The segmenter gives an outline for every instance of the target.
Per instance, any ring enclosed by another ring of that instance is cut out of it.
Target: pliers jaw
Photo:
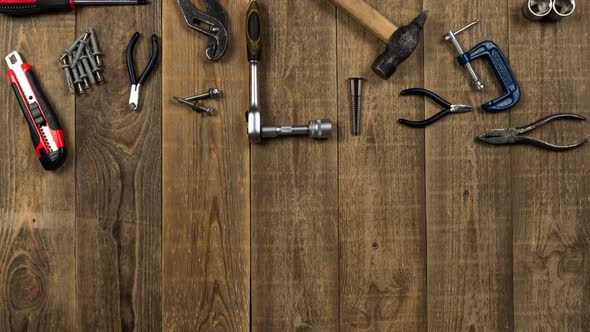
[[[229,39],[226,24],[226,16],[224,11],[220,4],[215,0],[203,0],[207,9],[207,13],[202,12],[192,5],[189,0],[177,0],[187,25],[192,29],[208,36],[208,42],[206,52],[207,58],[212,61],[216,61],[222,58],[228,47]],[[203,28],[202,24],[207,25],[209,28]]]
[[[508,129],[498,129],[492,130],[479,136],[478,140],[482,142],[494,145],[498,145],[513,144],[515,143],[515,139],[520,133],[514,128],[510,128]]]
[[[464,113],[471,112],[475,109],[471,106],[467,105],[451,105],[450,112],[453,113]]]

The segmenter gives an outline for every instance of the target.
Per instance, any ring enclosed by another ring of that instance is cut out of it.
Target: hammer
[[[423,28],[428,15],[428,11],[424,11],[413,20],[409,25],[399,28],[363,0],[329,0],[335,5],[343,9],[356,19],[366,28],[387,44],[385,51],[377,57],[372,67],[373,71],[380,77],[385,80],[389,79],[395,72],[398,65],[407,59],[414,51],[419,43],[420,33]]]

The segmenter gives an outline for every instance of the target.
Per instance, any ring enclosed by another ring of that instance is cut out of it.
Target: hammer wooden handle
[[[363,26],[372,32],[384,42],[388,42],[391,37],[398,27],[363,0],[329,0],[335,5],[343,9],[358,20]]]

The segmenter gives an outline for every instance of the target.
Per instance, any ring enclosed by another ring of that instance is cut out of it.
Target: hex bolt
[[[90,90],[90,86],[88,78],[89,76],[88,74],[81,63],[78,63],[77,66],[80,78],[83,80],[85,88]]]
[[[65,51],[68,55],[72,55],[76,50],[78,47],[79,42],[83,39],[86,33],[87,32],[83,33],[77,38],[75,42],[72,43],[69,47],[65,49]]]
[[[92,50],[92,56],[94,56],[96,61],[97,66],[100,67],[102,66],[102,61],[100,56],[104,54],[102,52],[100,49],[97,36],[96,30],[92,27],[90,27],[89,30],[91,41],[90,39]]]
[[[210,99],[214,99],[220,96],[222,91],[216,88],[211,88],[213,89],[209,89],[209,91],[205,93],[183,98],[186,101],[193,102],[201,100]]]
[[[79,42],[78,47],[74,56],[73,63],[72,61],[71,65],[74,66],[78,65],[80,58],[83,54],[87,45],[88,45],[87,41],[89,34],[85,33],[83,37]]]
[[[197,102],[191,102],[181,98],[175,97],[173,97],[173,99],[180,103],[191,107],[193,111],[200,113],[204,113],[210,116],[214,115],[214,109],[209,107],[205,107],[201,105]]]
[[[91,68],[88,59],[88,57],[85,53],[80,59],[82,64],[85,71],[88,76],[88,81],[89,79],[90,84],[95,85],[97,84],[97,82],[95,78]]]
[[[363,82],[366,80],[363,78],[358,78],[354,77],[349,79],[351,86],[351,99],[352,97],[351,106],[351,120],[352,136],[360,136],[361,126],[362,96],[362,92]]]
[[[77,88],[78,94],[83,95],[86,93],[82,84],[82,80],[80,78],[76,67],[69,67],[71,68],[74,79],[73,84],[74,82],[75,87]],[[73,56],[69,55],[66,57],[68,58],[68,62],[71,63],[73,58],[71,57]]]
[[[86,54],[87,58],[90,63],[92,72],[96,77],[96,81],[101,84],[104,80],[101,72],[102,70],[97,64],[94,57],[93,58],[92,53],[89,46],[87,46],[86,49]]]
[[[67,61],[67,54],[62,54],[59,60],[61,64],[64,71],[66,81],[70,94],[75,94],[76,92],[73,81],[71,70]]]
[[[463,27],[456,32],[449,31],[447,35],[445,36],[445,40],[450,41],[455,48],[459,56],[465,55],[463,49],[456,38],[456,35],[477,24],[481,21],[479,19]],[[472,66],[470,63],[466,63],[464,66],[467,70],[471,78],[474,85],[475,89],[479,91],[484,89],[484,85],[482,83],[479,79]]]

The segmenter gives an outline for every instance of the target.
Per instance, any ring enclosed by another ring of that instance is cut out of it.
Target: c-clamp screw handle
[[[463,49],[456,38],[456,34],[457,35],[471,27],[479,23],[481,20],[477,19],[455,32],[449,31],[447,35],[445,36],[445,40],[450,41],[455,48],[459,56],[464,55]],[[470,63],[466,63],[464,66],[468,72],[473,82],[475,88],[479,91],[485,89],[483,84],[478,77]]]

